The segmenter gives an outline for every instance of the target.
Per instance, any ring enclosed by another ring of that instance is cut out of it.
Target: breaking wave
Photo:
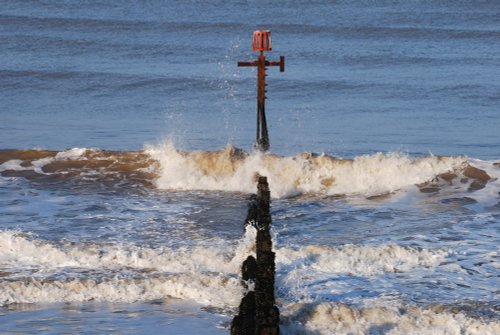
[[[445,260],[451,251],[442,249],[436,250],[421,249],[409,247],[404,247],[392,244],[388,244],[377,246],[359,246],[349,244],[339,247],[315,246],[303,247],[297,250],[286,248],[277,249],[277,262],[286,265],[296,263],[299,261],[308,265],[308,271],[313,270],[334,273],[340,273],[359,276],[370,276],[388,272],[405,272],[417,267],[431,267],[436,266]]]
[[[163,248],[152,249],[131,245],[92,244],[56,245],[44,240],[32,238],[16,231],[0,231],[0,305],[17,303],[87,301],[92,300],[133,302],[171,297],[194,300],[203,304],[214,306],[236,305],[242,291],[238,274],[242,262],[253,249],[255,238],[255,231],[249,228],[243,239],[236,246],[221,242],[217,244],[212,241],[212,247],[196,246],[190,249],[184,248],[177,249]]]
[[[246,192],[250,193],[255,192],[255,175],[264,175],[268,177],[273,196],[279,198],[304,194],[342,195],[357,194],[372,196],[390,193],[408,187],[419,185],[423,188],[443,182],[450,183],[459,175],[464,176],[461,181],[469,186],[482,188],[490,178],[486,173],[471,166],[465,157],[437,157],[411,158],[405,155],[392,153],[360,156],[351,160],[337,159],[331,156],[306,153],[290,157],[258,153],[249,154],[239,149],[229,146],[224,150],[211,152],[197,151],[184,153],[177,150],[170,143],[162,147],[151,148],[145,151],[160,162],[160,174],[156,182],[157,187],[164,189],[179,189],[188,190],[195,189]],[[473,186],[470,182],[477,182]]]
[[[210,245],[196,245],[190,248],[173,249],[164,247],[150,248],[128,245],[82,243],[57,245],[46,240],[34,238],[16,231],[0,231],[0,270],[0,305],[19,303],[83,301],[89,300],[134,302],[140,300],[150,300],[171,297],[190,299],[212,306],[235,307],[243,294],[239,274],[241,264],[246,257],[254,252],[256,230],[248,226],[243,238],[235,245],[229,245],[224,241],[210,241]],[[435,267],[447,257],[448,252],[441,250],[422,250],[394,245],[368,246],[345,245],[337,247],[308,246],[296,250],[285,247],[277,249],[277,268],[286,275],[281,284],[294,286],[305,279],[304,273],[288,267],[299,264],[304,271],[328,271],[332,273],[345,273],[357,276],[371,276],[389,272],[404,272],[419,267]]]
[[[496,320],[487,320],[469,315],[463,311],[463,308],[440,306],[430,306],[423,308],[405,305],[377,306],[363,307],[359,308],[339,303],[324,302],[320,303],[296,304],[288,307],[282,315],[283,324],[281,328],[285,333],[294,334],[375,334],[398,335],[424,335],[443,334],[494,335],[500,333],[500,322]]]
[[[71,244],[57,246],[44,240],[30,238],[16,231],[0,231],[0,265],[15,269],[39,269],[44,271],[56,269],[72,268],[99,269],[113,269],[130,268],[142,270],[167,272],[172,273],[193,272],[217,272],[229,274],[238,274],[240,265],[254,246],[254,231],[250,229],[236,247],[225,245],[222,241],[218,243],[212,242],[213,247],[206,247],[201,245],[190,248],[176,248],[160,247],[155,249],[123,244],[96,244],[88,243],[75,245]]]
[[[361,195],[370,197],[388,194],[404,189],[417,188],[426,193],[431,193],[450,185],[463,191],[475,191],[483,188],[491,181],[490,170],[498,175],[498,163],[489,162],[480,169],[465,157],[444,157],[432,156],[417,158],[395,153],[364,155],[349,159],[338,159],[328,155],[307,153],[287,157],[256,152],[250,154],[232,146],[216,151],[180,151],[169,143],[139,151],[124,152],[74,148],[65,151],[31,150],[0,150],[0,174],[5,177],[21,177],[46,181],[74,179],[112,183],[128,182],[161,189],[184,190],[210,190],[251,193],[255,192],[255,178],[259,175],[267,176],[271,185],[273,197],[278,198],[307,194],[316,195]]]
[[[208,275],[192,274],[166,274],[159,276],[152,276],[145,278],[113,278],[102,280],[88,279],[73,279],[61,280],[26,278],[21,280],[0,282],[0,305],[16,303],[43,303],[97,301],[118,302],[131,302],[164,299],[168,297],[193,300],[205,305],[218,306],[237,305],[239,295],[243,294],[239,278],[225,276],[218,274]]]

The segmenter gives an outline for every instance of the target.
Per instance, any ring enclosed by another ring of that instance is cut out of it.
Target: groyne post
[[[270,192],[268,183],[266,177],[259,177],[257,189],[258,189],[257,196],[252,197],[249,207],[246,224],[251,224],[257,229],[256,244],[256,258],[250,256],[242,263],[242,277],[244,285],[248,289],[247,283],[251,280],[255,283],[254,291],[248,291],[241,301],[238,314],[233,320],[231,326],[231,335],[275,335],[279,334],[279,310],[275,304],[274,286],[275,284],[275,254],[272,250],[272,243],[270,231],[272,221],[270,213]]]
[[[258,185],[257,204],[257,219],[256,223],[257,233],[256,241],[257,273],[255,287],[256,313],[256,322],[257,334],[261,335],[266,334],[279,334],[279,311],[275,304],[274,286],[275,284],[275,254],[272,250],[272,243],[270,230],[271,226],[270,203],[270,192],[268,183],[266,177],[259,177]]]

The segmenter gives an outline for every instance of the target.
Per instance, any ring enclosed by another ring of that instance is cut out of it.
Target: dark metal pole
[[[263,52],[261,50],[258,60],[258,72],[257,89],[258,93],[257,102],[257,113],[258,131],[260,127],[260,131],[257,136],[256,146],[262,151],[269,151],[269,139],[266,119],[265,110],[265,91],[266,85],[265,81],[266,73],[266,62],[265,57]]]

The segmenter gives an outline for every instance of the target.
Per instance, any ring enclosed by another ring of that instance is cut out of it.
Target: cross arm
[[[279,66],[280,68],[280,72],[284,72],[285,68],[285,58],[284,56],[280,56],[280,61],[265,61],[265,66]],[[239,62],[237,63],[238,67],[244,67],[259,66],[259,61],[257,60],[258,61],[244,62]]]
[[[284,72],[285,68],[285,58],[284,56],[280,56],[280,61],[276,62],[277,61],[267,62],[266,60],[266,66],[279,66],[280,68],[280,72]]]
[[[238,67],[243,67],[258,66],[258,61],[255,61],[251,62],[238,62]]]

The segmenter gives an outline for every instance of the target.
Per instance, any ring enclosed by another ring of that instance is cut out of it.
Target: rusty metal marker
[[[254,31],[252,45],[252,50],[261,52],[258,58],[256,61],[244,62],[238,62],[239,67],[258,66],[257,89],[257,121],[256,142],[255,147],[261,151],[268,151],[270,146],[269,142],[269,138],[265,112],[265,101],[266,85],[265,80],[267,66],[280,66],[280,72],[284,72],[285,68],[285,57],[280,55],[280,61],[267,61],[263,52],[272,50],[271,31],[267,30]]]

